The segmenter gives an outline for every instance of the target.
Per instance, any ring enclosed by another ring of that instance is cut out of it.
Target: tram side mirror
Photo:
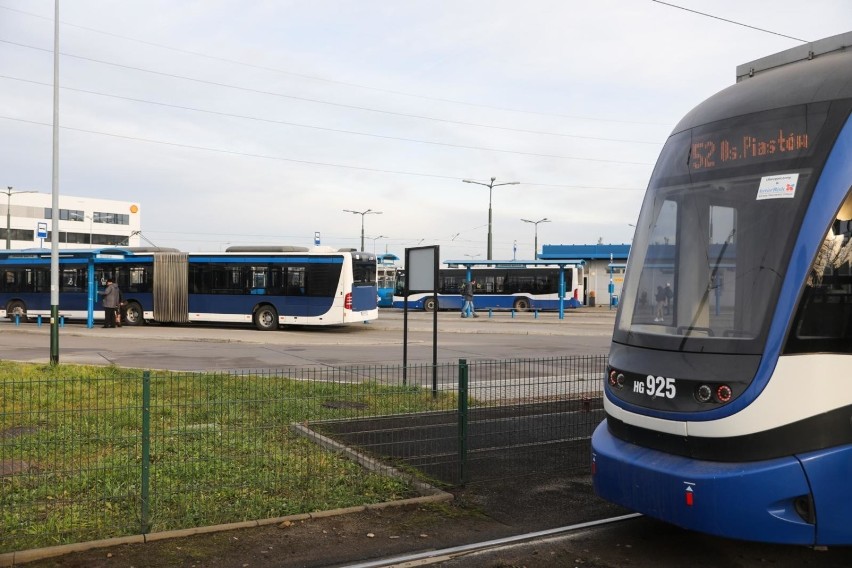
[[[852,220],[843,220],[838,219],[834,223],[832,228],[835,236],[843,236],[843,244],[845,245],[849,240],[852,235]]]

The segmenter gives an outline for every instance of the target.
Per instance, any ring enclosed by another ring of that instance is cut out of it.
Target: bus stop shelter
[[[59,280],[60,302],[63,290],[68,284],[62,280],[63,267],[85,265],[87,276],[87,286],[86,290],[87,300],[87,327],[94,328],[94,308],[97,298],[96,265],[100,262],[114,262],[116,258],[122,258],[134,255],[133,251],[125,248],[106,247],[95,249],[63,249],[59,251]],[[32,249],[10,250],[0,250],[0,261],[5,265],[12,265],[17,261],[31,265],[44,265],[49,267],[51,262],[51,250],[44,248],[34,248]]]
[[[559,319],[564,319],[565,301],[565,271],[566,267],[584,267],[585,261],[577,259],[555,260],[508,260],[504,261],[486,260],[468,260],[447,260],[443,263],[449,267],[463,267],[467,269],[466,277],[469,281],[472,275],[471,271],[473,267],[478,266],[486,267],[490,266],[512,268],[520,268],[536,266],[555,266],[559,268],[558,300],[558,309]]]

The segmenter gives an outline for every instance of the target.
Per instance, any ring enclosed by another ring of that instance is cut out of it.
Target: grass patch
[[[158,531],[270,517],[385,501],[412,496],[415,492],[408,482],[375,474],[290,432],[291,423],[451,409],[456,402],[452,395],[432,396],[431,390],[407,386],[388,386],[369,379],[349,382],[338,376],[312,374],[309,379],[269,373],[240,375],[216,373],[151,373],[150,383],[149,531]],[[141,370],[71,365],[44,366],[0,361],[0,552],[141,533],[142,527],[143,444],[142,440],[143,374]]]

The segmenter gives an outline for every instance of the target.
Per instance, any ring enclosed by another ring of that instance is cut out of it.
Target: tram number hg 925
[[[658,376],[648,375],[644,381],[638,380],[634,380],[633,387],[633,392],[639,394],[644,394],[653,398],[662,397],[674,399],[676,395],[676,382],[674,378]]]

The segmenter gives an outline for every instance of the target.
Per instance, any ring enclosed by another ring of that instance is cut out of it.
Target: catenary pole
[[[58,253],[59,233],[59,157],[58,150],[59,122],[59,0],[55,0],[54,41],[54,74],[53,97],[53,130],[52,175],[52,210],[51,257],[50,266],[51,270],[50,285],[51,314],[50,345],[50,365],[57,365],[59,361],[59,257]]]

